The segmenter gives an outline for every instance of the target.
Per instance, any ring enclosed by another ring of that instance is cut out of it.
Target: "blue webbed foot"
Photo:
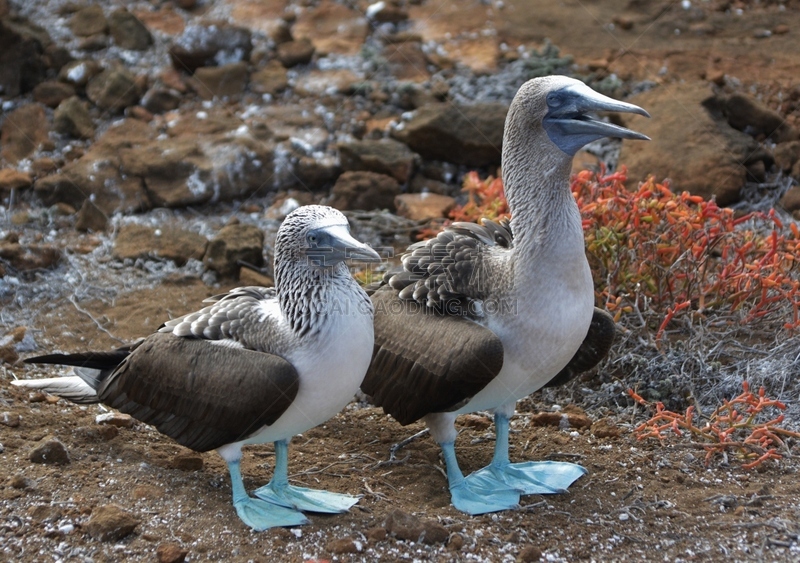
[[[276,485],[272,482],[254,491],[255,496],[268,502],[299,510],[323,513],[343,513],[359,501],[360,497],[313,489],[285,484]]]
[[[249,497],[245,497],[234,500],[234,506],[241,520],[247,525],[257,531],[261,531],[276,527],[287,527],[308,524],[309,520],[300,512],[262,500]]]
[[[489,489],[481,487],[472,486],[467,480],[463,480],[459,483],[450,486],[451,500],[454,507],[463,512],[473,515],[495,512],[517,508],[520,500],[520,495],[518,491],[505,487]]]
[[[541,461],[543,462],[503,463],[493,463],[467,477],[466,481],[471,485],[479,488],[492,490],[498,487],[512,488],[525,495],[532,494],[555,494],[565,492],[570,485],[588,471],[579,465],[565,462]]]

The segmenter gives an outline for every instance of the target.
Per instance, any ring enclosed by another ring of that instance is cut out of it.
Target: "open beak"
[[[350,260],[361,262],[378,262],[382,260],[379,254],[369,246],[357,240],[351,236],[347,227],[343,225],[336,225],[320,229],[315,233],[317,242],[306,251],[310,260],[317,266],[332,266],[339,262]]]
[[[573,154],[587,143],[605,137],[640,140],[651,140],[648,136],[621,126],[599,120],[589,114],[596,112],[610,112],[631,113],[649,117],[649,113],[640,107],[633,104],[615,100],[597,92],[580,82],[563,88],[548,96],[548,112],[543,122],[550,139],[563,150],[569,154]]]

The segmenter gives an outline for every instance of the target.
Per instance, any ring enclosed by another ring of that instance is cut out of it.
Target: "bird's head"
[[[551,142],[567,155],[572,156],[586,144],[604,137],[627,139],[650,140],[647,136],[621,126],[599,120],[592,115],[596,112],[611,112],[632,113],[649,117],[648,112],[636,105],[615,100],[593,90],[581,81],[564,76],[549,76],[530,80],[521,88],[515,99],[515,104],[525,106],[523,111],[533,119],[541,124]]]
[[[294,262],[301,261],[314,268],[330,268],[348,259],[364,262],[378,262],[382,259],[374,249],[350,236],[348,220],[341,212],[330,207],[317,205],[301,206],[289,214],[279,228],[276,239],[275,252],[276,260],[282,257]]]

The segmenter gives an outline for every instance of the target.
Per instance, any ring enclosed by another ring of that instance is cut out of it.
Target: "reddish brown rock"
[[[53,108],[57,107],[62,101],[75,95],[75,88],[70,84],[59,81],[52,80],[39,83],[33,90],[33,96],[34,100],[46,106]]]
[[[252,73],[250,80],[251,89],[258,94],[265,94],[276,95],[284,90],[288,87],[288,82],[287,71],[280,62],[274,60],[268,62],[264,67]]]
[[[206,99],[223,98],[241,95],[248,83],[248,63],[239,62],[223,65],[212,67],[201,67],[197,69],[189,83],[201,98]]]
[[[449,212],[456,204],[455,199],[449,196],[442,195],[431,193],[414,193],[410,194],[400,194],[395,199],[395,204],[398,214],[414,221],[423,221],[446,217]]]
[[[203,258],[204,263],[207,268],[217,271],[221,276],[232,277],[239,273],[240,263],[246,263],[257,267],[263,265],[264,261],[263,256],[264,234],[259,228],[253,225],[241,224],[234,224],[223,227],[210,242]]]
[[[88,110],[83,102],[77,96],[73,96],[61,102],[62,103],[55,109],[53,120],[53,127],[55,131],[61,134],[80,139],[91,139],[94,135],[95,131],[94,124]]]
[[[358,553],[363,549],[361,542],[357,542],[351,538],[342,538],[329,541],[326,545],[326,551],[335,555]]]
[[[363,171],[345,172],[339,177],[334,186],[328,204],[338,209],[345,210],[359,209],[363,210],[386,209],[394,210],[395,204],[395,199],[401,192],[401,187],[395,179],[387,175]]]
[[[18,242],[0,241],[0,258],[4,259],[15,269],[21,271],[26,271],[40,269],[47,269],[57,264],[61,257],[61,252],[58,248],[48,245],[31,244],[22,245]]]
[[[135,78],[126,68],[122,66],[105,70],[90,80],[86,87],[87,97],[100,108],[120,112],[126,108],[136,104],[139,99],[139,92],[135,82]]]
[[[296,21],[292,31],[295,39],[307,38],[322,56],[333,53],[342,54],[355,54],[359,52],[367,36],[369,29],[368,21],[361,13],[342,4],[335,3],[331,0],[324,0],[318,7],[303,11]]]
[[[627,166],[629,186],[635,186],[652,174],[657,180],[670,179],[673,191],[679,193],[684,190],[707,199],[714,197],[719,205],[729,205],[739,200],[741,188],[745,185],[747,171],[745,167],[751,157],[758,154],[758,145],[751,136],[732,128],[724,119],[709,112],[704,104],[715,103],[709,85],[704,82],[673,83],[669,88],[657,88],[638,95],[629,101],[647,109],[658,108],[651,118],[625,116],[625,126],[650,136],[650,142],[623,142],[619,161],[621,165]]]
[[[613,438],[621,436],[622,431],[613,421],[607,418],[603,418],[595,422],[591,427],[591,433],[598,438]]]
[[[78,231],[87,232],[100,232],[106,229],[108,222],[108,218],[105,213],[94,204],[90,198],[86,198],[83,203],[79,211],[76,220],[75,227]]]
[[[35,448],[31,450],[28,457],[30,461],[34,463],[54,465],[64,465],[70,463],[70,457],[66,448],[62,442],[55,438],[50,437],[42,440]]]
[[[29,173],[10,168],[0,169],[0,194],[7,195],[13,189],[24,189],[30,187],[32,184],[32,179]]]
[[[48,140],[49,127],[45,112],[44,107],[36,103],[32,103],[20,107],[14,110],[7,115],[0,129],[0,158],[13,164],[29,156]]]
[[[184,264],[191,258],[198,260],[202,258],[205,252],[207,241],[205,237],[199,234],[188,231],[172,228],[157,229],[138,224],[128,224],[121,227],[114,242],[113,255],[119,259],[154,258],[171,260],[180,265]]]
[[[390,175],[402,184],[406,183],[413,171],[415,154],[405,145],[392,139],[383,139],[378,141],[356,141],[338,144],[338,148],[340,156],[341,165],[344,170],[363,170]]]
[[[289,68],[302,64],[306,64],[310,62],[315,51],[314,45],[307,38],[289,41],[279,44],[277,51],[277,57],[282,66]]]
[[[159,563],[182,563],[185,559],[188,553],[188,550],[182,548],[176,543],[167,542],[159,545],[156,550],[157,559]]]
[[[108,27],[108,23],[105,17],[102,7],[98,4],[91,4],[76,11],[70,20],[69,25],[74,35],[81,37],[85,37],[105,33]]]
[[[117,541],[127,536],[134,531],[140,522],[138,518],[114,504],[110,504],[93,509],[90,520],[85,524],[85,528],[90,535],[97,540],[105,542]]]

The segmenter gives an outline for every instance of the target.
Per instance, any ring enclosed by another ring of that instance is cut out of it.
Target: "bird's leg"
[[[470,475],[466,480],[476,486],[490,488],[500,485],[516,489],[522,494],[552,494],[564,492],[573,482],[586,473],[585,469],[579,465],[570,463],[549,461],[516,463],[512,464],[509,459],[509,417],[506,413],[496,412],[495,417],[496,439],[494,456],[490,465]]]
[[[458,510],[474,515],[516,508],[519,504],[520,494],[515,490],[501,485],[491,488],[476,487],[467,482],[459,467],[455,453],[454,442],[442,442],[441,446],[446,466],[446,470],[452,504]]]
[[[300,512],[262,500],[249,497],[245,490],[240,471],[240,459],[235,459],[231,461],[226,460],[231,479],[233,504],[241,520],[248,526],[257,531],[261,531],[275,527],[295,526],[309,523],[308,519]]]
[[[340,513],[345,512],[358,501],[360,497],[289,485],[288,479],[288,443],[284,439],[274,442],[275,450],[275,468],[272,480],[266,485],[256,490],[254,494],[261,499],[283,506],[300,510],[324,513]]]

